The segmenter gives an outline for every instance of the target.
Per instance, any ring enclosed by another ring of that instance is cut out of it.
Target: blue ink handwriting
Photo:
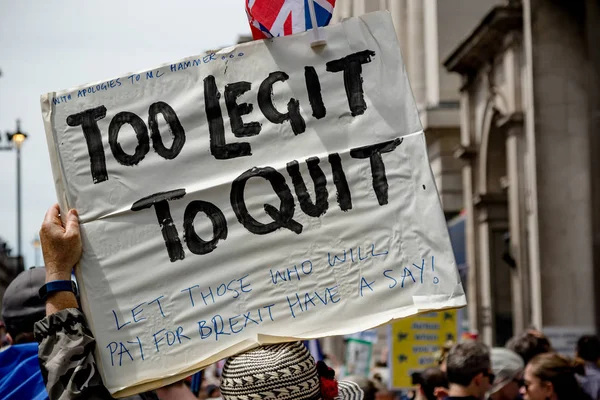
[[[299,308],[300,312],[308,311],[310,306],[315,307],[320,304],[327,306],[329,304],[334,304],[340,301],[341,299],[338,292],[338,285],[326,288],[323,292],[322,298],[319,293],[315,291],[311,293],[306,292],[302,296],[296,293],[290,299],[290,296],[286,296],[290,312],[293,318],[296,318],[295,307]],[[337,299],[334,297],[338,296]],[[314,301],[318,299],[318,301]]]
[[[357,262],[361,262],[369,258],[384,256],[388,254],[387,250],[380,253],[375,253],[375,244],[372,244],[366,247],[371,249],[367,250],[366,254],[361,255],[361,248],[360,246],[355,249],[351,248],[348,250],[343,250],[343,255],[337,254],[333,254],[333,261],[332,258],[332,253],[328,253],[328,262],[330,267],[334,267],[338,264],[346,263],[348,254],[352,263]]]
[[[140,316],[144,310],[142,306],[146,305],[150,305],[156,303],[162,317],[165,318],[165,317],[160,300],[165,296],[161,296],[155,299],[154,299],[149,302],[141,303],[137,305],[130,310],[132,316],[133,323],[139,323],[147,318]],[[116,311],[112,310],[115,321],[116,330],[120,330],[131,323],[132,321],[126,321],[126,319],[123,319],[123,323],[120,322]]]
[[[248,325],[249,321],[253,324],[259,325],[261,323],[265,320],[275,321],[274,320],[271,309],[276,304],[270,304],[256,310],[256,316],[252,315],[252,311],[228,318],[224,318],[220,315],[215,315],[207,321],[207,320],[198,321],[198,332],[201,339],[204,340],[214,336],[215,341],[219,341],[219,336],[223,335],[228,336],[242,332]]]
[[[237,279],[233,279],[227,283],[223,283],[217,286],[215,290],[211,287],[201,290],[199,285],[194,285],[180,291],[183,292],[188,292],[190,301],[192,307],[195,307],[196,301],[199,301],[198,295],[194,301],[193,289],[199,289],[195,292],[199,292],[200,297],[204,305],[215,304],[218,298],[224,296],[228,293],[233,293],[232,299],[236,299],[243,293],[248,293],[252,291],[251,285],[248,281],[244,282],[244,279],[248,278],[249,274]]]
[[[288,268],[284,271],[280,273],[277,269],[274,274],[272,269],[270,270],[271,280],[274,285],[277,285],[281,281],[287,282],[288,281],[292,281],[292,275],[295,275],[295,279],[300,281],[301,277],[297,266],[295,264],[292,269]],[[313,269],[313,265],[310,259],[302,262],[300,267],[300,271],[303,275],[307,276],[311,274]]]

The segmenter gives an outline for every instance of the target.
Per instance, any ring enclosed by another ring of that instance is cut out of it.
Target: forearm
[[[104,386],[97,369],[93,355],[95,347],[95,340],[90,331],[84,316],[78,308],[77,298],[73,292],[67,291],[49,293],[46,302],[46,318],[38,322],[35,327],[35,335],[39,345],[38,355],[43,376],[50,399],[70,400],[83,399],[108,399],[112,398]],[[71,280],[71,272],[55,269],[47,269],[46,282]]]

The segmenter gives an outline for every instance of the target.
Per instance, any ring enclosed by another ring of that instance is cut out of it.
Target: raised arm
[[[39,345],[38,358],[50,400],[73,400],[84,399],[95,400],[112,399],[102,381],[93,356],[96,344],[83,314],[79,309],[75,294],[70,291],[51,291],[46,300],[46,318],[35,324],[34,333]],[[40,237],[46,272],[46,282],[71,281],[71,273],[81,256],[82,248],[77,211],[73,210],[68,211],[65,225],[61,222],[59,205],[55,204],[47,212],[40,231]]]

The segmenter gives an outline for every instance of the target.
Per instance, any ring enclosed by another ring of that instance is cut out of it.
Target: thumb
[[[79,225],[78,214],[76,210],[75,209],[71,209],[68,213],[67,215],[65,228],[66,234],[72,234],[79,235]]]

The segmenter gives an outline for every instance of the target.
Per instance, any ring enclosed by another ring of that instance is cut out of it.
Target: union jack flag
[[[246,10],[254,40],[290,35],[312,29],[312,22],[309,9],[309,1],[314,1],[315,12],[318,26],[320,27],[328,25],[331,19],[336,0],[246,0]]]

